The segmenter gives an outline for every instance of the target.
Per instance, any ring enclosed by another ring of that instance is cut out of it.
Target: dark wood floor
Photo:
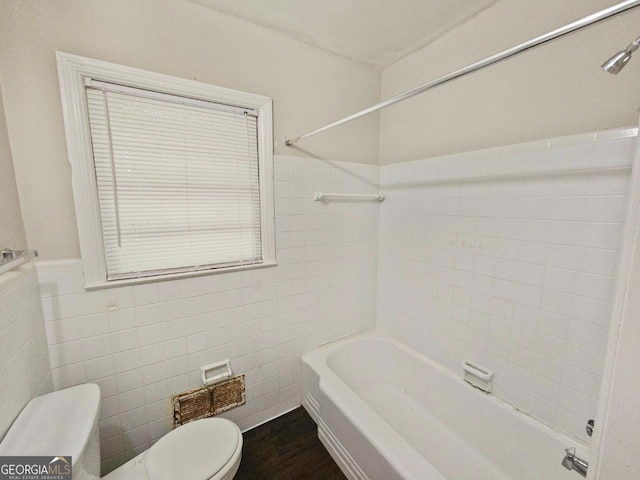
[[[317,437],[317,426],[302,407],[245,433],[241,464],[235,480],[292,480],[301,479],[334,480],[347,480]]]

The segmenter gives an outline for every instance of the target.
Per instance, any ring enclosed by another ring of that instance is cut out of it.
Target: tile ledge
[[[447,159],[463,159],[491,157],[508,154],[527,153],[532,153],[564,147],[598,143],[606,141],[627,139],[638,136],[639,128],[630,126],[575,134],[507,145],[503,145],[474,150],[453,153],[387,164],[380,165],[380,169],[396,166],[406,166],[420,162]]]

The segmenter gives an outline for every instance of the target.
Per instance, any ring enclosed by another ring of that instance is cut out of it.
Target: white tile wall
[[[0,439],[2,438],[25,405],[34,397],[51,391],[52,387],[47,346],[37,274],[34,266],[30,263],[0,275],[0,406]]]
[[[381,167],[381,185],[388,199],[380,206],[378,310],[378,327],[460,374],[462,359],[471,359],[496,371],[495,394],[549,425],[585,440],[584,424],[594,416],[600,380],[628,190],[635,130],[605,132]]]
[[[300,404],[299,355],[321,344],[375,327],[377,248],[377,204],[360,202],[321,203],[312,201],[312,191],[376,192],[379,169],[375,166],[278,156],[275,165],[277,267],[85,292],[80,261],[43,262],[38,265],[54,383],[57,389],[85,382],[97,382],[102,389],[101,442],[104,474],[145,449],[171,428],[170,395],[200,385],[198,366],[231,357],[233,372],[246,374],[248,404],[225,414],[245,430]]]
[[[276,157],[275,182],[278,267],[88,292],[84,291],[80,261],[41,262],[38,267],[53,379],[56,389],[93,380],[102,387],[101,440],[105,473],[148,447],[171,428],[169,395],[199,385],[198,366],[229,357],[235,371],[247,373],[248,404],[226,414],[246,430],[299,404],[299,355],[317,345],[374,327],[377,312],[379,327],[456,372],[463,357],[471,359],[496,370],[495,394],[551,426],[584,439],[584,422],[593,416],[601,371],[624,214],[634,131],[612,131],[381,167],[280,156]],[[312,192],[377,192],[379,173],[387,199],[381,206],[366,202],[312,202]]]

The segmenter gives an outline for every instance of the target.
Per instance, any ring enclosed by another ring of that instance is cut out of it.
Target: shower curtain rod
[[[426,83],[408,90],[341,119],[291,139],[285,139],[285,145],[290,146],[302,140],[337,126],[347,123],[423,93],[431,89],[504,60],[547,42],[563,36],[608,18],[622,13],[633,8],[640,6],[640,0],[627,0],[587,16],[568,24],[476,62]]]

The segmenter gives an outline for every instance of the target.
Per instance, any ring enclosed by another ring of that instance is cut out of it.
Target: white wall
[[[597,428],[603,429],[601,444],[598,475],[594,478],[605,480],[611,479],[620,480],[637,480],[640,467],[640,457],[637,453],[640,442],[640,408],[640,378],[637,367],[638,353],[640,349],[640,296],[636,295],[640,288],[640,257],[636,251],[631,268],[633,272],[628,285],[628,294],[626,298],[623,323],[619,332],[619,341],[615,344],[616,356],[611,385],[611,391],[602,393],[609,396],[608,410],[604,417],[605,423],[597,424]]]
[[[602,391],[601,409],[596,420],[595,439],[598,448],[596,461],[590,464],[590,479],[598,479],[635,480],[640,470],[640,457],[636,454],[640,441],[640,408],[640,377],[637,373],[637,360],[640,347],[640,298],[637,294],[640,288],[640,191],[636,188],[640,183],[640,172],[635,168],[640,160],[640,137],[636,141],[634,168],[632,176],[632,191],[624,249],[621,261],[620,279],[616,294],[616,306],[614,313]]]
[[[15,179],[13,161],[7,133],[1,90],[0,91],[0,204],[3,208],[0,208],[0,249],[5,248],[9,248],[17,250],[26,249],[27,243],[21,213],[17,189]]]
[[[0,3],[0,81],[5,100],[6,116],[28,245],[39,250],[43,259],[78,258],[79,251],[64,133],[54,52],[57,50],[272,97],[274,101],[274,136],[277,152],[299,154],[283,145],[283,135],[293,136],[378,101],[380,90],[380,75],[378,71],[258,26],[223,15],[188,0],[117,0],[101,1],[69,0],[7,0]],[[378,119],[371,117],[304,143],[303,148],[320,157],[377,164],[378,144]]]
[[[616,77],[600,70],[600,64],[637,37],[640,20],[640,8],[628,13],[595,25],[397,105],[384,110],[381,116],[380,143],[380,159],[382,164],[426,158],[447,154],[635,124],[640,103],[640,62],[633,61]],[[382,98],[386,98],[553,29],[586,15],[614,4],[616,0],[539,0],[535,1],[499,0],[495,4],[423,48],[406,57],[383,71]]]
[[[54,384],[57,389],[86,382],[97,382],[102,388],[101,426],[103,474],[139,453],[172,428],[170,395],[201,385],[199,366],[231,357],[233,372],[246,374],[248,404],[225,413],[245,430],[300,404],[299,354],[330,341],[375,327],[377,247],[377,203],[321,203],[312,201],[312,191],[377,192],[378,167],[345,163],[331,163],[301,158],[276,156],[275,169],[277,267],[87,292],[83,288],[81,261],[45,261],[38,264]]]
[[[38,281],[36,270],[31,263],[0,275],[0,406],[0,439],[4,436],[12,423],[26,404],[34,397],[52,391],[51,375]]]
[[[467,358],[496,371],[494,394],[551,426],[586,441],[585,422],[595,416],[603,365],[629,181],[630,166],[636,129],[582,135],[381,167],[381,188],[388,197],[380,207],[378,311],[378,325],[385,331],[461,375],[460,361]]]

